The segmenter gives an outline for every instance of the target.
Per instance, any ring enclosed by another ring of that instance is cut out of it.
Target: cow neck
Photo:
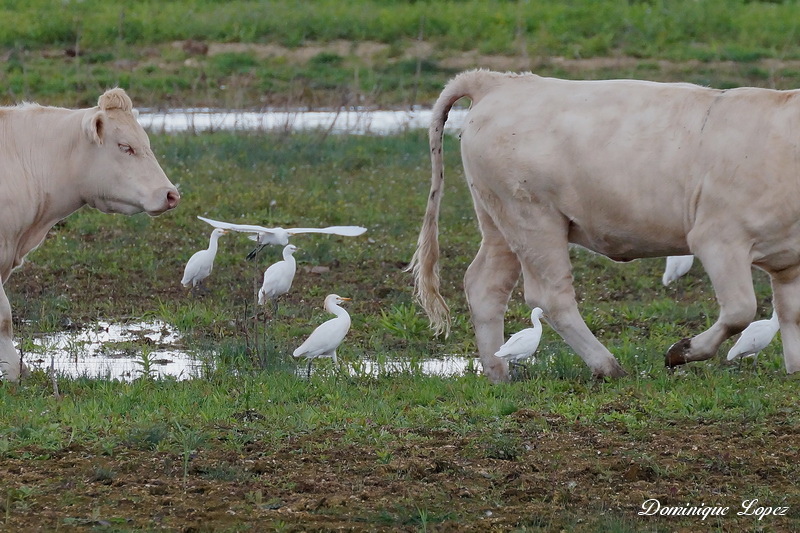
[[[38,204],[36,223],[53,225],[86,204],[81,197],[79,184],[82,177],[78,170],[85,164],[82,160],[88,143],[81,124],[82,118],[87,110],[72,110],[49,107],[20,110],[31,114],[25,117],[28,129],[34,133],[29,146],[17,152],[25,155],[24,167],[27,181]]]
[[[19,135],[11,149],[18,165],[8,171],[13,172],[14,190],[5,191],[17,200],[3,218],[6,227],[3,232],[6,242],[13,252],[13,257],[6,256],[12,263],[0,265],[0,275],[7,278],[11,270],[21,264],[25,255],[41,243],[52,226],[85,204],[81,199],[77,182],[81,178],[75,174],[77,154],[84,145],[81,124],[82,111],[33,106],[14,110],[16,122],[14,131],[22,131],[26,138],[23,146]]]

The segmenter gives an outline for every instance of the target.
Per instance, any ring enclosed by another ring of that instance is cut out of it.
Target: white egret
[[[309,360],[307,373],[310,378],[311,366],[314,360],[321,357],[331,357],[335,365],[337,361],[336,351],[349,330],[351,323],[350,315],[339,304],[350,300],[350,298],[341,297],[335,294],[329,294],[324,301],[324,308],[337,317],[327,321],[316,328],[312,333],[293,353],[294,358],[304,357]]]
[[[761,320],[751,323],[741,334],[737,341],[727,354],[727,360],[730,361],[742,357],[754,356],[754,366],[757,360],[757,356],[760,351],[767,347],[780,329],[777,313],[774,309],[771,319],[765,320]]]
[[[253,259],[263,247],[269,245],[287,245],[290,237],[296,234],[311,233],[333,234],[343,236],[358,236],[366,232],[367,228],[359,226],[333,226],[322,228],[283,228],[279,227],[271,228],[256,225],[236,224],[220,221],[198,216],[199,219],[215,227],[228,230],[254,234],[248,237],[257,242],[257,247],[248,254],[247,259]]]
[[[543,315],[543,310],[536,306],[531,313],[532,328],[524,329],[512,335],[505,344],[504,343],[494,355],[506,360],[511,365],[515,365],[532,356],[538,348],[542,334],[542,326],[540,319]]]
[[[211,274],[218,247],[218,241],[219,237],[229,232],[226,230],[217,228],[213,230],[210,237],[208,248],[197,252],[190,258],[186,265],[181,283],[185,287],[192,286],[192,294],[194,297],[196,289],[198,285],[202,287],[204,280]]]
[[[662,279],[663,286],[667,286],[672,282],[685,275],[690,269],[694,260],[694,255],[686,255],[682,256],[667,256],[665,270]]]
[[[263,305],[270,299],[273,304],[273,316],[277,316],[277,298],[290,290],[296,271],[296,261],[293,255],[298,248],[290,243],[283,248],[283,260],[275,263],[269,266],[264,273],[262,286],[258,293],[258,301],[259,305]]]

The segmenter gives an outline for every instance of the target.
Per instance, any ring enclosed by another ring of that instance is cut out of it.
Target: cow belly
[[[576,244],[617,261],[626,261],[639,258],[650,257],[660,257],[672,255],[680,255],[689,253],[688,246],[685,239],[677,235],[670,235],[668,231],[663,232],[660,239],[649,238],[644,240],[639,232],[605,233],[599,234],[574,223],[570,223],[568,237],[569,243]]]
[[[521,146],[499,157],[505,160],[502,165],[498,160],[499,149],[488,151],[476,149],[465,134],[463,157],[468,181],[488,211],[504,219],[515,219],[510,213],[520,213],[519,219],[536,223],[534,219],[542,213],[563,218],[568,225],[567,238],[570,242],[618,260],[686,254],[688,250],[682,193],[680,185],[671,185],[665,178],[656,183],[633,179],[620,180],[624,166],[619,169],[595,166],[596,173],[587,173],[574,157],[569,164],[554,162],[553,156],[538,156],[530,151],[522,157],[517,157],[523,150]]]

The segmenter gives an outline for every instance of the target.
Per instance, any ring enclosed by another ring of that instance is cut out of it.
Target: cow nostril
[[[171,190],[167,192],[167,200],[168,208],[171,209],[177,206],[180,200],[180,194],[175,190]]]

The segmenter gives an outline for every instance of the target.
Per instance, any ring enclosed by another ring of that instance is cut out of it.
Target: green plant
[[[381,310],[381,318],[380,322],[383,327],[394,335],[406,339],[414,339],[420,337],[428,332],[428,328],[427,319],[423,318],[418,308],[412,305],[403,303],[403,304],[393,306],[388,310]]]

